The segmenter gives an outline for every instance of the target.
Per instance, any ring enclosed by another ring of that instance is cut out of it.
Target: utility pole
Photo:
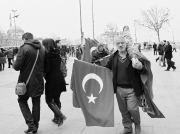
[[[81,9],[81,0],[79,0],[80,12],[80,26],[81,38],[81,48],[83,45],[83,35],[82,26],[82,22]]]
[[[135,33],[135,40],[137,44],[137,40],[136,31],[136,25],[135,24],[136,20],[134,20]]]
[[[93,39],[95,39],[94,30],[94,19],[93,6],[93,0],[92,1],[92,17],[93,29]]]

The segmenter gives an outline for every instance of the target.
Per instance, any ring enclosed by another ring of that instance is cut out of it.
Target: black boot
[[[54,118],[52,120],[56,125],[58,122],[58,116],[55,114],[54,113]]]
[[[67,117],[61,112],[61,104],[58,105],[58,106],[60,110],[62,119],[64,120],[62,121],[66,120]]]
[[[53,102],[48,102],[48,105],[49,107],[54,113],[57,117],[57,122],[58,126],[61,126],[63,123],[62,114],[59,109],[57,105]]]

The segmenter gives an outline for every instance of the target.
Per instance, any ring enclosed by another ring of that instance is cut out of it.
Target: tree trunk
[[[160,30],[156,31],[158,36],[158,40],[160,44],[160,36],[159,31]]]

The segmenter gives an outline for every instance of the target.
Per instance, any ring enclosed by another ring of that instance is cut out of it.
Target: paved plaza
[[[160,67],[158,63],[154,60],[157,56],[153,55],[153,51],[143,51],[142,53],[151,61],[151,65],[154,78],[153,82],[154,96],[154,102],[165,116],[165,119],[152,119],[145,113],[140,109],[141,114],[141,118],[142,134],[180,134],[180,59],[180,52],[178,48],[177,52],[173,52],[173,58],[172,60],[176,62],[175,65],[177,68],[173,73],[173,70],[169,71],[163,71],[167,68],[163,67]],[[115,127],[106,128],[100,127],[86,127],[84,117],[82,113],[81,109],[74,108],[72,105],[72,92],[69,85],[67,87],[67,92],[63,92],[61,97],[62,107],[62,111],[67,117],[67,118],[62,126],[58,127],[50,120],[53,118],[53,114],[45,102],[45,97],[46,96],[42,95],[41,100],[41,114],[40,125],[38,130],[38,134],[119,134],[123,129],[121,121],[121,115],[118,108],[117,102],[115,96]],[[23,134],[27,127],[27,126],[21,113],[17,100],[17,96],[15,93],[15,87],[17,80],[19,72],[14,71],[12,68],[7,68],[7,63],[6,65],[5,71],[0,72],[0,134]],[[70,83],[72,67],[73,62],[74,58],[70,57],[68,60],[68,75],[66,79],[67,83]],[[29,104],[31,108],[31,100],[29,100]]]

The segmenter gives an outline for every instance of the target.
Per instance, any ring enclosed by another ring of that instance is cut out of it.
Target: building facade
[[[22,36],[24,33],[24,32],[20,27],[16,26],[16,29],[14,26],[12,27],[8,30],[6,34],[5,33],[1,34],[1,37],[0,46],[9,46],[20,47],[18,46],[22,45],[23,41],[22,40]]]

